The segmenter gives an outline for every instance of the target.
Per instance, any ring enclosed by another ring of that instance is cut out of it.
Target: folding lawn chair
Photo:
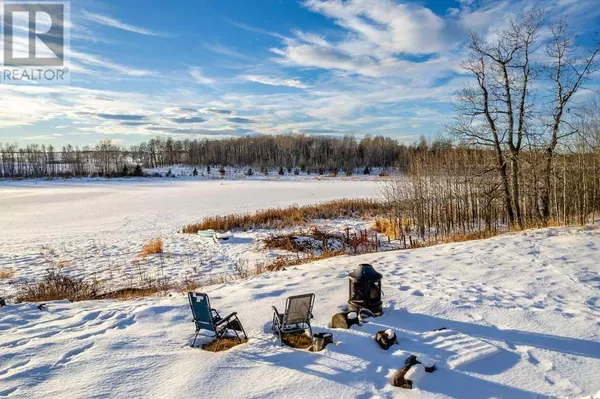
[[[235,334],[236,338],[241,342],[238,331],[242,332],[245,339],[248,339],[241,322],[237,316],[235,311],[223,319],[216,310],[211,308],[208,295],[204,293],[188,292],[188,298],[193,314],[193,318],[196,328],[196,332],[192,346],[193,347],[201,330],[212,332],[214,337],[219,341],[226,334],[228,330],[232,330]]]
[[[274,312],[272,330],[274,334],[279,334],[280,344],[283,345],[282,334],[308,330],[311,338],[312,338],[312,329],[310,324],[310,320],[313,316],[312,315],[313,306],[314,306],[315,295],[311,293],[312,294],[306,294],[287,297],[285,311],[282,315],[274,305],[273,310]]]

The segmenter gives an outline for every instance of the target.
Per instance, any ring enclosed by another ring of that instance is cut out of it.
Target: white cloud
[[[303,4],[312,10],[334,19],[337,24],[351,32],[361,39],[376,46],[379,50],[389,53],[411,53],[416,54],[433,53],[443,49],[446,43],[446,39],[444,34],[445,24],[444,20],[429,9],[419,5],[399,4],[390,0],[358,0],[342,2],[334,0],[308,0]]]
[[[117,28],[123,30],[140,34],[144,35],[157,36],[167,36],[166,34],[140,27],[125,23],[114,18],[99,14],[83,11],[82,14],[84,19],[106,26]]]
[[[358,0],[342,2],[334,0],[305,0],[304,5],[311,10],[333,19],[345,31],[342,39],[332,40],[313,32],[294,31],[295,37],[283,39],[283,47],[270,49],[276,54],[280,56],[277,60],[283,65],[336,70],[377,78],[383,77],[421,75],[435,71],[434,76],[438,77],[456,69],[455,62],[449,59],[457,44],[449,33],[455,21],[446,21],[427,8],[416,5],[399,4],[390,0]]]
[[[198,83],[205,85],[213,85],[215,82],[215,80],[211,78],[206,77],[203,73],[202,68],[198,67],[189,67],[188,72],[191,77]]]
[[[239,78],[252,82],[273,86],[281,86],[297,88],[304,89],[311,87],[300,80],[293,78],[288,78],[272,77],[261,75],[244,75]]]

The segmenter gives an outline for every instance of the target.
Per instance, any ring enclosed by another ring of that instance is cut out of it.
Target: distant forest
[[[51,145],[31,144],[21,148],[14,144],[0,144],[0,178],[72,177],[115,177],[141,174],[141,168],[153,168],[178,164],[193,166],[203,165],[240,167],[297,169],[314,173],[349,172],[357,168],[380,168],[406,170],[410,159],[409,153],[416,150],[419,145],[407,146],[389,137],[367,136],[359,140],[352,136],[334,137],[299,135],[288,135],[268,136],[267,135],[228,139],[194,140],[178,140],[158,137],[134,146],[126,147],[116,145],[107,139],[92,147],[75,147],[68,145],[58,149]],[[428,148],[424,138],[419,146]],[[436,141],[435,146],[444,145],[442,141]]]

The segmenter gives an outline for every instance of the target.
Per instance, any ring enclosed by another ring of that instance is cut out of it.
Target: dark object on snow
[[[40,303],[42,304],[37,305],[37,309],[41,311],[48,310],[46,304],[44,303]]]
[[[234,332],[237,339],[241,342],[242,340],[239,335],[238,331],[242,332],[245,340],[247,336],[239,319],[235,311],[224,318],[222,318],[216,310],[211,308],[208,295],[204,293],[188,292],[188,298],[192,310],[194,323],[196,327],[196,331],[192,347],[194,347],[198,335],[201,330],[212,332],[218,341],[230,330]]]
[[[423,359],[416,358],[418,357],[414,355],[410,355],[405,361],[405,366],[409,368],[417,364],[422,364],[426,372],[431,373],[433,373],[436,369],[435,363],[430,359],[428,357],[424,357]]]
[[[410,355],[405,361],[405,366],[409,368],[416,364],[418,364],[417,357],[414,355]]]
[[[405,380],[405,375],[411,367],[407,366],[395,372],[392,376],[390,380],[390,383],[394,386],[406,389],[412,389],[412,382],[409,380]]]
[[[381,281],[382,275],[375,270],[370,264],[360,264],[358,268],[349,274],[349,310],[358,312],[362,309],[367,309],[372,312],[375,316],[379,316],[383,313],[381,300],[382,296]]]
[[[425,371],[428,373],[433,373],[436,369],[435,363],[433,366],[429,367],[425,367]]]
[[[356,312],[343,312],[335,314],[332,318],[331,324],[331,328],[349,329],[352,325],[360,325],[358,316]],[[353,318],[348,316],[352,313],[356,316]]]
[[[317,333],[313,335],[313,342],[310,351],[314,352],[318,352],[323,350],[328,344],[333,343],[333,335],[330,333]]]
[[[6,300],[5,302],[4,298],[0,297],[0,308],[6,306]]]
[[[376,341],[382,349],[387,350],[392,346],[398,343],[396,334],[390,329],[386,330],[382,330],[376,333],[375,338]]]
[[[309,330],[309,335],[312,339],[312,329],[310,323],[315,297],[313,293],[288,297],[286,301],[286,305],[284,313],[279,313],[275,306],[272,307],[274,312],[273,316],[272,331],[280,337],[280,345],[283,345],[282,335],[288,333],[303,331]]]

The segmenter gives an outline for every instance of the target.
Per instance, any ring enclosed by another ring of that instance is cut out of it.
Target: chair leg
[[[238,318],[239,324],[240,326],[244,335],[244,339],[248,339],[247,335],[243,326],[241,322],[241,320],[240,322]]]
[[[237,324],[241,329],[242,334],[243,332],[244,338],[245,339],[247,339],[247,335],[243,326],[239,318],[236,315],[235,319],[237,320]],[[238,333],[237,335],[237,330],[233,330],[236,332],[236,337],[238,337],[238,340],[242,341],[240,340]]]
[[[312,329],[309,323],[308,328],[309,326],[309,333],[312,340],[313,334]]]
[[[222,335],[220,335],[217,333],[216,337],[217,337],[214,347],[214,348],[213,352],[216,353],[218,345],[216,345],[221,339]]]
[[[232,328],[231,328],[234,332],[236,336],[236,339],[239,341],[237,342],[241,342],[241,340],[238,333],[236,329]]]
[[[198,335],[199,334],[199,330],[196,330],[196,332],[193,342],[191,346],[194,347],[195,347],[195,343]]]

